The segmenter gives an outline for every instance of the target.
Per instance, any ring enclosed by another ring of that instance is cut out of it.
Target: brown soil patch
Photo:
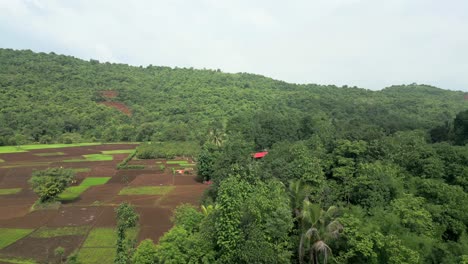
[[[200,204],[200,200],[203,193],[208,187],[207,185],[200,184],[196,185],[177,186],[173,191],[166,195],[159,201],[158,205],[165,208],[174,208],[183,203],[189,203],[197,206]]]
[[[99,215],[98,219],[95,224],[95,227],[115,227],[117,223],[116,222],[116,218],[115,207],[109,206],[102,206],[100,207],[102,210],[100,216]]]
[[[40,227],[44,225],[52,218],[57,214],[57,210],[37,210],[25,215],[25,216],[13,218],[8,219],[0,220],[0,227],[9,228],[36,228]],[[3,214],[3,207],[1,211]]]
[[[157,243],[160,237],[171,228],[173,224],[171,223],[170,218],[172,214],[172,210],[164,208],[137,208],[137,211],[140,215],[140,230],[138,238],[139,241],[149,238],[150,239]]]
[[[1,254],[13,257],[31,258],[42,262],[51,263],[59,263],[59,258],[54,256],[54,250],[59,246],[65,248],[65,257],[74,251],[80,244],[84,237],[82,236],[60,236],[62,237],[44,238],[39,238],[27,237],[16,242],[0,251]]]
[[[101,95],[106,98],[110,99],[115,98],[119,95],[119,92],[118,91],[110,90],[102,90],[104,91],[100,91]]]
[[[132,116],[132,112],[131,111],[124,103],[118,102],[100,102],[100,104],[106,105],[106,106],[114,108],[128,116]]]
[[[73,205],[87,206],[92,205],[106,204],[111,203],[113,199],[117,196],[119,192],[124,186],[123,184],[108,184],[110,183],[102,185],[96,186],[91,187],[83,193],[80,196],[76,201],[73,201]]]
[[[162,174],[142,174],[144,175],[139,175],[132,181],[130,185],[133,186],[151,186],[168,185],[172,185],[173,183],[173,177],[172,175]]]
[[[97,207],[88,207],[68,206],[64,207],[62,206],[54,217],[47,222],[47,226],[54,227],[75,226],[92,225],[96,220],[100,214],[103,208]]]

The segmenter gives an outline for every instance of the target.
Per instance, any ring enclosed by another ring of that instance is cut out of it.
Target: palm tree
[[[303,203],[304,200],[310,195],[311,191],[311,186],[310,186],[306,184],[301,180],[297,179],[298,180],[291,180],[289,183],[289,187],[290,205],[294,213],[295,218],[298,219],[300,216]]]
[[[306,248],[309,252],[309,263],[318,264],[320,259],[326,264],[330,255],[333,252],[327,243],[332,240],[337,238],[343,230],[343,226],[335,219],[337,211],[337,208],[333,206],[329,207],[327,211],[323,211],[318,204],[313,204],[307,198],[303,202],[302,210],[300,215],[300,219],[302,231],[298,253],[300,263],[304,263],[305,252]]]
[[[209,130],[209,135],[211,143],[212,143],[217,146],[221,146],[223,142],[226,135],[222,129],[218,128],[214,128]]]

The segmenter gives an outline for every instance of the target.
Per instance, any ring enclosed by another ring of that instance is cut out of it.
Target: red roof
[[[262,152],[258,152],[253,154],[253,158],[257,159],[262,158],[268,154],[268,152],[266,151]]]

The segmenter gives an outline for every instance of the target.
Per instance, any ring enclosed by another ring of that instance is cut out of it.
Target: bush
[[[39,195],[40,201],[42,203],[54,200],[58,195],[64,191],[69,184],[73,181],[75,177],[75,173],[73,169],[55,168],[49,168],[49,169],[37,171],[33,172],[32,176],[29,182],[31,185],[34,192]]]
[[[136,154],[136,151],[133,152],[126,157],[128,158],[125,158],[122,162],[117,165],[117,168],[118,170],[123,169],[128,169],[128,162],[130,162]],[[144,169],[144,166],[143,167]]]

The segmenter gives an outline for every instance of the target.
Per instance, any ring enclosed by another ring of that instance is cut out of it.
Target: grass
[[[122,189],[119,193],[119,195],[165,195],[171,192],[175,187],[176,186],[142,186],[140,187],[126,187]]]
[[[51,162],[30,162],[26,163],[19,163],[11,165],[3,166],[0,168],[10,168],[27,167],[42,166],[51,164]]]
[[[26,152],[30,150],[46,149],[57,148],[76,147],[83,146],[88,146],[99,145],[102,143],[77,143],[75,144],[33,144],[29,145],[13,146],[1,146],[0,149],[0,153],[11,153]]]
[[[65,153],[63,152],[47,152],[45,153],[35,153],[34,155],[42,157],[53,156],[58,156],[65,155]]]
[[[6,263],[19,264],[34,264],[38,263],[34,260],[32,259],[19,258],[16,258],[4,256],[0,256],[0,262]]]
[[[56,210],[60,208],[61,204],[59,201],[54,201],[42,203],[38,200],[32,205],[31,210],[31,211],[40,210]]]
[[[22,229],[4,228],[0,228],[0,249],[2,249],[9,245],[26,236],[31,233],[34,229]]]
[[[83,155],[84,159],[74,159],[64,160],[64,162],[77,162],[94,161],[111,161],[113,160],[113,156],[112,155],[100,154],[86,154],[88,155]]]
[[[67,189],[58,196],[60,200],[67,201],[73,200],[77,198],[85,191],[90,187],[93,186],[101,185],[107,183],[107,181],[112,177],[88,177],[83,180],[80,185],[68,187]]]
[[[85,264],[106,263],[113,263],[115,256],[116,252],[116,248],[83,248],[79,251],[78,255],[78,259],[79,263]]]
[[[135,149],[125,149],[123,150],[115,150],[101,151],[101,153],[106,155],[119,154],[129,154],[135,151]]]
[[[1,159],[0,158],[0,163],[5,162],[5,160]]]
[[[91,168],[73,168],[73,171],[77,173],[82,172],[90,172],[91,170]]]
[[[8,195],[15,194],[21,191],[23,189],[21,188],[10,188],[6,189],[0,189],[0,195]]]
[[[91,230],[83,245],[83,248],[104,247],[112,247],[112,248],[116,246],[117,236],[117,231],[113,228],[95,228]],[[138,228],[132,228],[127,231],[127,238],[132,239],[136,238],[138,234],[139,230]]]
[[[167,164],[178,164],[182,166],[189,164],[191,164],[188,161],[184,160],[172,160],[170,161],[166,161]]]
[[[31,237],[40,238],[48,238],[65,236],[78,235],[86,235],[87,232],[89,228],[88,226],[81,226],[77,227],[62,227],[56,228],[42,227],[40,228],[35,232],[31,234]]]

